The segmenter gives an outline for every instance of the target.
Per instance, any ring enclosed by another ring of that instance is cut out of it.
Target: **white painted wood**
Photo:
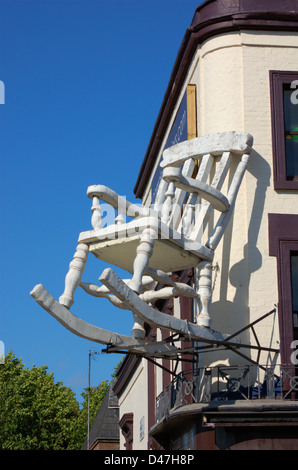
[[[195,224],[190,235],[190,239],[196,240],[201,242],[201,237],[206,225],[207,224],[212,212],[212,207],[211,203],[207,200],[201,199],[198,203],[196,207],[195,218],[196,223]],[[219,164],[218,164],[214,175],[212,179],[211,186],[216,189],[220,191],[222,187],[231,165],[232,156],[230,152],[224,152],[220,158]],[[209,160],[208,164],[209,172],[211,169],[210,162]],[[206,170],[204,173],[204,178],[206,178]]]
[[[156,231],[150,228],[148,228],[143,231],[139,245],[138,245],[133,267],[134,267],[134,273],[132,279],[130,283],[130,287],[137,293],[141,293],[143,288],[142,281],[143,276],[149,264],[149,260],[153,252],[154,242],[157,237]]]
[[[197,341],[214,340],[223,341],[227,336],[220,333],[216,332],[209,328],[188,322],[179,318],[165,314],[155,309],[143,302],[137,294],[132,290],[109,268],[107,268],[100,277],[101,282],[122,301],[126,304],[131,311],[135,313],[146,322],[150,325],[182,334],[189,339]]]
[[[83,320],[72,313],[65,307],[56,301],[42,285],[38,283],[30,293],[32,297],[39,305],[59,322],[63,326],[73,333],[87,340],[109,346],[113,346],[115,351],[122,350],[129,351],[130,353],[146,355],[150,357],[164,357],[175,358],[177,355],[177,348],[169,344],[161,342],[151,342],[134,338],[98,327]],[[146,304],[131,290],[123,283],[125,287],[124,291],[117,296],[126,304],[126,309],[138,311],[138,304],[135,308],[135,303],[144,305],[146,309],[145,315],[142,314],[144,321],[150,321],[150,316],[154,322],[160,323],[167,325],[168,318],[175,318],[168,315],[162,314]],[[228,335],[223,335],[210,329],[202,327],[181,320],[174,322],[174,331],[179,332],[198,341],[225,341]],[[122,281],[110,270],[104,273],[105,283],[112,290],[118,289],[117,280],[121,286]],[[237,338],[233,338],[234,343],[240,342]],[[155,319],[155,312],[158,314]]]
[[[209,177],[210,172],[214,159],[214,157],[210,154],[204,154],[202,158],[200,164],[196,178],[196,180],[204,182],[207,182],[207,178]]]
[[[231,152],[237,154],[249,153],[251,149],[253,141],[252,136],[246,133],[240,132],[224,132],[221,133],[203,136],[188,140],[166,149],[163,153],[163,159],[160,165],[163,169],[169,166],[179,167],[189,158],[197,159],[206,154],[219,155],[225,152]]]
[[[175,196],[175,186],[174,182],[170,180],[168,186],[168,187],[165,193],[165,200],[162,206],[161,213],[161,219],[166,225],[169,221],[171,216],[173,201],[173,200]]]
[[[90,185],[87,190],[87,196],[92,199],[95,197],[99,200],[101,200],[109,204],[116,210],[119,208],[121,208],[124,214],[130,217],[149,216],[150,214],[150,210],[140,205],[135,204],[130,202],[124,197],[119,195],[111,189],[103,185]]]
[[[218,222],[215,227],[207,243],[207,245],[214,251],[218,245],[220,241],[226,227],[230,219],[235,203],[238,192],[249,160],[249,154],[242,155],[241,161],[237,168],[228,192],[228,198],[230,206],[229,211],[221,215]]]
[[[125,223],[125,218],[123,214],[121,212],[120,215],[119,213],[115,219],[115,223],[118,225],[121,225]]]
[[[212,267],[211,263],[205,261],[201,261],[198,266],[198,284],[199,306],[199,311],[197,317],[197,324],[201,326],[210,327],[211,321],[209,310],[211,299],[212,272]]]
[[[191,229],[194,218],[195,210],[195,205],[188,203],[185,208],[182,218],[181,233],[188,239],[191,232]]]
[[[176,186],[187,191],[191,192],[196,193],[202,198],[206,200],[211,203],[214,208],[222,212],[226,211],[229,207],[229,203],[227,199],[219,190],[212,186],[200,181],[195,180],[191,178],[183,176],[180,168],[170,167],[165,168],[163,176],[166,181],[174,182]]]
[[[201,237],[195,236],[193,235],[193,231],[196,226],[199,219],[200,212],[203,211],[202,204],[210,204],[201,198],[198,193],[192,193],[189,197],[188,205],[192,207],[192,217],[190,223],[187,220],[187,227],[184,228],[184,213],[177,230],[183,230],[187,237],[201,242]],[[209,177],[213,162],[214,158],[212,155],[208,154],[202,157],[198,162],[199,166],[197,176],[194,178],[197,180],[206,183]],[[191,158],[187,162],[193,161],[193,168],[194,166],[194,162]],[[191,174],[183,174],[185,176],[191,176]],[[200,233],[200,229],[197,231]],[[185,167],[185,163],[183,167]],[[179,191],[179,189],[176,190]],[[183,199],[182,202],[183,205]]]
[[[127,244],[129,250],[129,244],[135,240],[140,240],[141,233],[148,227],[156,231],[158,245],[164,245],[165,252],[171,251],[171,259],[167,259],[167,273],[170,269],[173,271],[179,270],[181,264],[178,260],[180,255],[185,258],[184,269],[195,265],[199,262],[201,258],[212,260],[214,255],[212,251],[200,243],[193,240],[189,240],[181,236],[181,233],[164,224],[155,217],[140,218],[119,226],[113,225],[94,231],[81,232],[79,238],[79,242],[88,244],[92,252],[97,256],[105,261],[109,262],[109,257],[105,257],[105,249],[116,247],[122,245],[119,249],[122,253],[125,249],[122,243]],[[127,270],[127,266],[121,266],[121,253],[117,253],[119,263],[115,265]],[[172,254],[173,251],[177,251],[177,257],[176,261]],[[181,250],[188,251],[181,255]],[[123,253],[124,258],[127,253]]]
[[[179,245],[180,239],[177,244],[166,239],[164,240],[159,238],[155,240],[153,253],[149,260],[149,268],[160,269],[167,273],[191,268],[197,265],[201,259],[206,259],[213,260],[214,254],[211,250],[205,251],[205,246],[191,240],[188,245],[184,240],[184,245]],[[131,236],[127,239],[122,239],[108,240],[95,242],[90,245],[90,253],[99,259],[107,263],[108,266],[116,266],[126,271],[131,274],[133,273],[133,264],[136,254],[136,250],[140,240],[140,234],[136,234],[135,236]]]
[[[163,203],[164,203],[165,199],[165,194],[167,190],[168,186],[168,183],[162,179],[161,179],[157,192],[157,194],[156,199],[154,203],[153,208],[155,212],[161,212]]]
[[[148,267],[146,271],[155,281],[164,285],[167,285],[175,287],[176,285],[175,281],[166,273],[160,269],[156,269],[149,267]]]
[[[95,297],[104,298],[108,299],[112,304],[118,308],[122,309],[127,310],[127,307],[116,297],[110,293],[108,289],[104,286],[100,287],[95,285],[91,283],[81,282],[80,285],[86,293]]]
[[[40,283],[34,287],[30,294],[39,305],[51,315],[61,324],[71,332],[87,340],[109,346],[113,345],[116,350],[123,349],[136,354],[146,354],[153,357],[160,357],[164,355],[175,356],[176,352],[176,348],[170,345],[139,340],[134,338],[111,331],[103,329],[95,325],[86,322],[70,312],[67,308],[56,301]]]
[[[75,291],[80,284],[81,278],[85,268],[85,264],[87,260],[89,249],[88,245],[83,244],[79,244],[72,260],[69,266],[69,270],[66,276],[65,281],[65,289],[63,293],[59,299],[59,302],[66,307],[69,308],[73,305],[74,301],[73,296]]]
[[[104,200],[117,210],[121,205],[121,213],[135,218],[132,222],[125,223],[121,215],[116,216],[116,224],[101,229],[98,222],[94,224],[96,228],[92,231],[80,233],[79,242],[88,244],[91,251],[98,254],[101,259],[105,259],[103,251],[109,247],[103,240],[113,240],[110,245],[115,250],[120,240],[127,241],[136,237],[136,233],[140,233],[135,255],[131,257],[133,268],[128,268],[133,274],[130,285],[133,290],[141,295],[143,290],[142,278],[147,269],[154,250],[154,239],[164,240],[165,248],[171,245],[197,256],[197,262],[193,262],[189,257],[190,264],[185,263],[185,267],[190,266],[195,267],[203,260],[211,262],[213,256],[214,244],[220,237],[229,218],[226,213],[230,213],[230,204],[235,200],[230,196],[236,193],[240,180],[237,172],[233,180],[234,189],[230,190],[228,198],[220,191],[229,170],[232,158],[232,152],[239,154],[251,149],[252,141],[251,136],[244,133],[230,132],[197,138],[184,142],[166,150],[161,165],[164,169],[162,188],[159,192],[159,201],[155,205],[155,210],[163,200],[162,210],[149,217],[150,208],[138,207],[105,186],[101,185],[94,185],[89,187],[87,193],[93,200],[94,212],[98,212],[99,199]],[[206,252],[206,247],[200,243],[205,224],[210,216],[212,207],[224,213],[209,240],[210,251]],[[207,183],[215,157],[222,154],[210,184]],[[173,257],[167,268],[171,272],[182,268],[177,263],[178,258]],[[200,302],[200,308],[206,317],[210,301]],[[195,159],[199,159],[199,168],[196,178],[192,177],[195,163]],[[138,335],[144,333],[142,324],[136,319]],[[201,291],[207,299],[207,287],[201,288]],[[163,292],[165,296],[172,295],[174,291],[170,295],[168,289]],[[153,236],[148,236],[150,230],[155,232]],[[153,298],[151,294],[146,293],[147,298]],[[183,169],[177,166],[184,162]],[[172,227],[180,228],[176,233]],[[205,284],[208,276],[203,276]],[[204,324],[210,324],[209,318]],[[186,207],[182,208],[186,200]]]
[[[91,220],[91,223],[94,230],[102,228],[102,223],[101,208],[98,197],[94,196],[91,210],[93,213]]]
[[[188,192],[184,189],[176,187],[175,196],[173,202],[173,206],[171,216],[169,222],[170,226],[179,231],[181,230],[181,226],[183,214],[181,211],[185,202]],[[192,159],[188,159],[184,164],[182,170],[182,175],[187,177],[191,177],[193,173],[195,165],[195,161]]]
[[[163,299],[168,299],[176,297],[183,296],[197,299],[199,295],[194,288],[186,284],[180,283],[176,283],[172,281],[173,285],[156,290],[145,290],[139,296],[144,302],[149,303],[155,302],[156,300]],[[98,286],[92,283],[82,282],[80,284],[84,291],[93,296],[98,297],[106,298],[112,302],[115,305],[120,308],[126,309],[123,303],[117,298],[112,294],[106,286]],[[131,280],[129,279],[122,280],[126,285],[130,286]],[[151,284],[155,284],[153,279],[148,276],[149,281],[146,281]],[[143,277],[142,283],[144,287],[146,280],[145,282]]]
[[[156,231],[148,228],[143,231],[137,251],[133,266],[133,275],[132,279],[130,283],[130,287],[137,293],[141,293],[143,289],[142,280],[144,274],[149,264],[149,260],[153,252],[154,242],[157,237]],[[132,331],[132,336],[136,338],[145,338],[145,333],[144,322],[133,312],[135,322]]]

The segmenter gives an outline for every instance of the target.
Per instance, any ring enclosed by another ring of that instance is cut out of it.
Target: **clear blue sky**
[[[1,307],[0,340],[4,342],[6,354],[11,350],[22,359],[26,367],[47,365],[56,380],[73,389],[79,402],[81,393],[88,384],[88,352],[91,347],[100,353],[102,346],[73,335],[41,308],[29,295],[35,284],[42,283],[57,300],[64,289],[64,278],[76,247],[79,232],[91,229],[91,201],[85,194],[90,184],[105,184],[130,200],[135,201],[133,190],[152,132],[181,42],[200,0],[0,0],[0,80],[5,84],[5,104],[0,104],[0,148],[1,162],[0,285]],[[125,334],[130,332],[132,321],[130,312],[119,311],[104,299],[94,299],[78,288],[71,312],[91,323]],[[97,355],[91,366],[91,385],[95,386],[103,380],[108,380],[122,356]],[[82,280],[99,283],[98,278],[105,266],[90,257]]]

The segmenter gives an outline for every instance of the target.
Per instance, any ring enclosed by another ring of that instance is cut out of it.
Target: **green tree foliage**
[[[53,373],[48,373],[47,366],[38,367],[34,366],[30,369],[24,368],[24,364],[10,352],[5,359],[5,363],[0,366],[0,449],[21,450],[81,450],[87,433],[87,391],[82,394],[84,401],[81,409],[71,389],[65,386],[61,382],[55,383]],[[92,422],[109,386],[108,381],[104,381],[96,389],[92,389],[90,395],[90,424]]]
[[[54,383],[53,373],[47,373],[47,366],[37,367],[33,366],[31,370],[25,368],[20,359],[16,359],[11,351],[5,358],[5,363],[0,368],[0,449],[22,450],[37,449],[50,449],[57,450],[74,448],[75,444],[74,439],[76,422],[79,415],[79,407],[72,391],[60,382]]]

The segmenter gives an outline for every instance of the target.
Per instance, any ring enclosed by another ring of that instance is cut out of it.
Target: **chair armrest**
[[[198,195],[212,204],[213,207],[221,212],[227,211],[229,207],[229,202],[227,198],[218,190],[210,185],[200,181],[195,180],[195,179],[183,176],[180,168],[168,167],[163,170],[163,179],[168,182],[173,182],[175,186],[186,191],[186,192],[199,194]]]
[[[136,218],[140,216],[149,216],[150,214],[149,208],[146,208],[140,205],[129,202],[125,197],[119,195],[114,191],[107,187],[103,185],[90,185],[87,190],[87,196],[92,199],[95,197],[109,204],[116,210],[120,211],[121,213],[133,218]]]

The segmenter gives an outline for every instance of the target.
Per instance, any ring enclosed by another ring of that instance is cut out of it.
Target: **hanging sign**
[[[196,113],[195,106],[195,85],[189,85],[184,95],[171,130],[163,150],[167,148],[194,137],[196,136],[196,123],[192,116]],[[151,205],[155,202],[159,185],[162,178],[162,170],[159,164],[154,175],[151,187]]]

